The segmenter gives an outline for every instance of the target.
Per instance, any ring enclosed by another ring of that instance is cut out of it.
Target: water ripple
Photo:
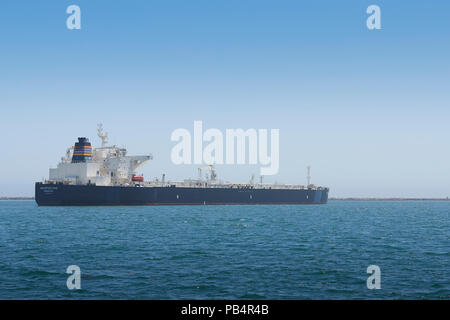
[[[0,299],[233,299],[450,299],[450,255],[449,251],[450,225],[450,202],[355,202],[335,201],[323,206],[224,206],[43,208],[30,201],[0,201],[0,248]],[[380,266],[382,276],[382,290],[367,290],[367,267],[373,264]],[[74,264],[80,266],[82,290],[68,290],[66,268]]]

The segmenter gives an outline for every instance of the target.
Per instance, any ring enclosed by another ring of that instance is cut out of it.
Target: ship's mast
[[[101,123],[97,125],[99,126],[98,127],[97,131],[98,137],[102,140],[102,144],[101,146],[102,148],[106,147],[108,140],[107,142],[108,137],[108,133],[107,132],[103,132],[103,127]]]
[[[311,183],[311,177],[310,172],[311,166],[308,165],[307,168],[307,185],[308,187]]]
[[[202,173],[202,169],[209,171],[209,176],[210,177],[206,176],[206,180],[208,181],[215,182],[217,181],[217,174],[215,170],[213,165],[209,165],[201,167],[198,168],[199,172],[199,180],[202,180],[201,173]]]

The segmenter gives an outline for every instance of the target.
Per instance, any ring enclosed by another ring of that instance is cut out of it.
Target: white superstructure
[[[87,152],[92,152],[82,161],[74,162],[74,153],[84,151],[78,151],[77,146],[69,148],[57,167],[49,169],[49,180],[56,182],[63,182],[67,184],[95,184],[99,186],[122,185],[129,185],[137,170],[143,166],[148,161],[153,159],[152,155],[134,156],[127,156],[127,149],[114,146],[107,146],[107,134],[103,133],[102,126],[98,126],[98,135],[102,141],[102,147],[90,149],[90,142],[86,139],[87,145],[82,147],[78,147]]]

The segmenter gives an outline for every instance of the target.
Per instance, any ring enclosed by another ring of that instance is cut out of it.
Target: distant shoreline
[[[334,201],[450,201],[449,197],[445,198],[364,198],[351,197],[347,198],[329,198],[329,200]]]
[[[328,199],[331,201],[450,201],[449,197],[445,198],[368,198],[360,197],[362,198],[357,197],[339,198],[334,198],[332,197]],[[0,201],[3,200],[35,200],[35,198],[33,197],[0,197]]]

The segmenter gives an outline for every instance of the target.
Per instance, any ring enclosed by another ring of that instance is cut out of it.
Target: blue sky
[[[48,168],[55,165],[68,147],[80,136],[88,136],[96,146],[96,124],[102,122],[113,143],[126,145],[131,154],[153,153],[155,159],[142,170],[146,178],[159,176],[163,173],[172,181],[196,176],[196,166],[175,166],[170,162],[171,132],[179,127],[193,131],[193,120],[203,120],[204,128],[280,128],[280,170],[278,175],[266,178],[265,182],[305,183],[306,165],[312,165],[312,183],[331,187],[331,196],[371,196],[440,197],[450,196],[450,19],[450,1],[440,1],[211,1],[33,1],[7,1],[0,4],[0,130],[4,152],[0,158],[0,196],[33,195],[33,183],[48,176]],[[259,166],[220,166],[217,172],[226,180],[247,182],[251,174],[259,172]],[[382,31],[366,29],[366,8],[373,3],[381,7]],[[80,6],[82,14],[81,30],[67,30],[65,9],[72,4]]]

